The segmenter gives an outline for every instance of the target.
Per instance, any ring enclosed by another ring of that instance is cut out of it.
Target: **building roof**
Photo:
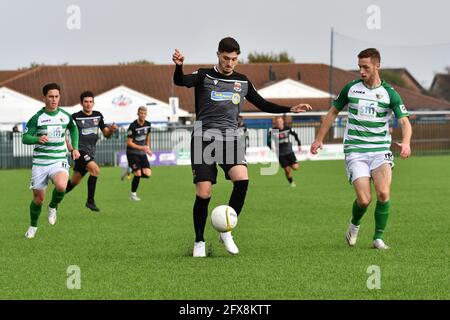
[[[448,101],[450,101],[450,74],[436,74],[433,80],[430,90],[431,94],[439,98],[444,99]]]
[[[4,82],[5,81],[13,78],[23,73],[27,72],[27,70],[19,70],[15,71],[11,70],[7,70],[3,71],[0,71],[0,82]]]
[[[409,89],[416,92],[423,93],[426,91],[423,87],[412,75],[406,68],[383,68],[382,70],[391,72],[399,75],[405,83],[405,88]]]
[[[0,87],[4,86],[21,93],[40,100],[42,86],[49,82],[59,83],[62,87],[61,106],[72,106],[78,104],[80,93],[85,90],[91,90],[97,95],[122,85],[162,101],[168,101],[170,96],[177,96],[180,100],[180,108],[190,112],[195,112],[194,101],[194,90],[173,85],[172,76],[173,78],[174,64],[168,65],[111,65],[89,66],[41,66],[0,82]],[[246,75],[258,90],[285,79],[291,79],[325,92],[329,92],[329,66],[324,64],[287,64],[247,64],[239,65],[235,70]],[[450,110],[450,103],[446,101],[435,98],[403,88],[396,88],[402,97],[408,109]],[[310,103],[315,111],[324,111],[329,109],[331,99],[317,98],[300,99],[296,98],[294,99],[269,100],[290,106],[300,103]],[[333,68],[332,94],[336,95],[349,82],[356,78],[355,73],[336,68]],[[184,65],[184,73],[190,73],[202,67],[211,67],[211,65]],[[257,109],[246,102],[242,111],[257,111]]]

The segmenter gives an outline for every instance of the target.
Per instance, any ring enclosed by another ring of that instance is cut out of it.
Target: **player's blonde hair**
[[[137,112],[139,113],[141,110],[147,112],[147,107],[145,106],[141,106],[139,107]]]

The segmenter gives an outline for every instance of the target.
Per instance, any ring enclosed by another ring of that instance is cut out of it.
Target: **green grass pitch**
[[[245,206],[234,234],[241,254],[231,257],[218,241],[218,234],[212,229],[209,218],[206,230],[208,257],[200,260],[191,257],[194,238],[192,212],[194,196],[190,167],[155,167],[151,180],[142,180],[138,192],[142,202],[129,201],[130,180],[120,181],[120,168],[103,168],[97,187],[96,201],[102,212],[95,214],[84,207],[87,190],[85,177],[80,186],[66,196],[59,208],[57,225],[48,225],[46,208],[53,186],[49,188],[36,239],[26,240],[24,235],[29,223],[29,207],[31,192],[28,187],[31,170],[1,170],[0,277],[0,299],[285,299],[450,299],[449,251],[450,239],[450,156],[414,157],[405,161],[397,159],[392,188],[392,208],[385,239],[392,248],[386,252],[370,249],[374,225],[374,201],[363,219],[357,246],[352,248],[347,247],[344,236],[350,216],[354,193],[346,179],[344,161],[302,162],[299,171],[294,173],[297,188],[290,188],[281,170],[276,175],[262,176],[258,165],[250,165],[250,184]],[[227,203],[232,188],[219,169],[219,182],[214,188],[209,212],[217,205]],[[67,289],[67,268],[72,265],[80,266],[81,290]],[[367,283],[372,274],[367,272],[369,266],[378,266],[380,270],[380,289],[368,289]]]

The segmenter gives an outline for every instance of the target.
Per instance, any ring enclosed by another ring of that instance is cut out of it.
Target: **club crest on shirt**
[[[236,105],[240,103],[241,99],[240,95],[236,93],[235,92],[232,96],[232,103]]]
[[[378,99],[382,99],[383,97],[383,95],[381,94],[376,94],[376,98]]]
[[[98,119],[93,119],[93,121],[94,125],[98,125],[98,121],[99,123]]]
[[[234,90],[237,92],[241,92],[242,88],[241,87],[241,83],[237,82],[235,82],[234,85]]]

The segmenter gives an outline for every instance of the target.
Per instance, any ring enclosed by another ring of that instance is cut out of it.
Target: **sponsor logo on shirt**
[[[378,105],[378,103],[372,101],[360,99],[359,101],[358,110],[358,115],[366,119],[367,120],[376,118],[376,108]]]
[[[83,136],[84,135],[97,134],[97,128],[95,127],[92,127],[88,128],[82,128],[81,132]]]
[[[362,94],[366,94],[365,91],[356,90],[352,90],[352,93]]]
[[[223,92],[211,91],[211,100],[216,101],[232,101],[233,104],[239,104],[241,100],[241,98],[239,94],[231,92]]]

